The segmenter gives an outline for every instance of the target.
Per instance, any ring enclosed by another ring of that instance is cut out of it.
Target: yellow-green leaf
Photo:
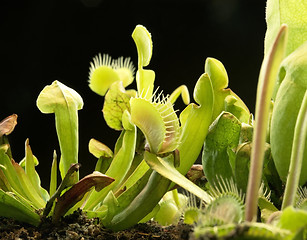
[[[272,46],[276,36],[282,24],[287,24],[289,30],[288,37],[288,41],[287,46],[285,52],[285,56],[289,55],[292,52],[301,45],[307,40],[307,6],[306,1],[300,0],[267,0],[266,16],[267,26],[267,30],[265,38],[265,54],[268,54]]]
[[[125,90],[122,84],[122,82],[118,81],[111,85],[111,86],[108,92],[105,97],[105,100],[103,108],[103,112],[105,120],[109,127],[114,129],[117,130],[121,130],[123,129],[122,122],[122,116],[125,110],[130,110],[129,101],[130,101],[130,97],[129,95],[125,93]]]
[[[132,34],[132,38],[133,38],[137,47],[139,64],[138,62],[139,68],[141,68],[148,65],[151,59],[152,53],[152,42],[151,35],[145,27],[141,25],[137,25],[134,30]]]

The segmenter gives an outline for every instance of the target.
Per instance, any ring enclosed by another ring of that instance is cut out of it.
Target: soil
[[[152,221],[145,223],[139,224],[132,228],[124,231],[117,232],[113,232],[100,226],[98,219],[88,219],[80,212],[76,212],[62,219],[60,223],[56,225],[52,224],[51,221],[47,220],[38,227],[34,227],[23,223],[6,218],[0,217],[0,239],[17,240],[27,240],[38,239],[51,240],[55,239],[60,240],[69,240],[67,239],[80,240],[94,239],[101,240],[128,240],[133,239],[137,240],[141,239],[152,240],[186,240],[190,239],[190,236],[193,231],[193,226],[181,223],[167,227],[163,227]]]

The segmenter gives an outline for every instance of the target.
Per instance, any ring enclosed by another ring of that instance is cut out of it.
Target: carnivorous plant
[[[38,96],[37,106],[42,113],[55,113],[55,122],[60,148],[60,164],[54,151],[49,192],[41,187],[40,178],[34,167],[38,165],[38,160],[33,154],[27,138],[25,146],[25,158],[17,164],[13,158],[7,135],[11,133],[17,123],[17,115],[13,114],[0,122],[0,215],[38,226],[44,217],[52,217],[53,222],[57,222],[64,216],[79,208],[90,217],[98,217],[103,226],[116,231],[126,229],[138,223],[153,219],[163,225],[176,224],[182,217],[185,223],[194,224],[194,237],[206,237],[242,239],[307,239],[307,173],[306,141],[307,127],[307,95],[306,90],[307,64],[306,7],[303,2],[291,0],[268,0],[266,14],[268,27],[265,39],[265,54],[259,75],[255,114],[255,118],[241,99],[228,86],[228,75],[222,62],[213,58],[206,58],[204,71],[196,82],[191,100],[188,88],[184,85],[177,87],[172,94],[167,94],[154,85],[156,79],[155,72],[147,67],[151,60],[153,45],[150,32],[143,25],[137,25],[132,34],[138,54],[138,61],[136,69],[129,57],[113,59],[107,54],[99,54],[91,61],[88,81],[90,89],[105,98],[102,110],[106,124],[120,134],[113,149],[95,139],[89,140],[88,151],[97,158],[96,170],[79,180],[78,145],[78,112],[83,106],[83,100],[76,91],[57,81],[44,88]],[[180,94],[186,106],[182,112],[176,111],[174,105]],[[201,152],[202,164],[196,169],[193,165]],[[189,192],[185,195],[177,191],[178,186]],[[58,165],[62,182],[57,184]],[[202,185],[196,184],[199,177],[206,180]],[[136,89],[129,89],[130,84],[136,80]]]

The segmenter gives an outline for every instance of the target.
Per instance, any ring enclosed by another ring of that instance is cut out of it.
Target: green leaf
[[[242,144],[238,145],[236,152],[235,164],[234,173],[236,182],[238,187],[241,191],[245,193],[246,191],[248,180],[250,166],[251,142],[247,142]]]
[[[249,110],[241,99],[234,93],[228,88],[228,78],[226,70],[221,62],[216,59],[212,58],[207,58],[205,64],[205,71],[209,76],[211,80],[214,93],[214,106],[213,110],[212,121],[213,121],[219,116],[221,112],[226,110],[225,107],[235,110],[234,113],[238,113],[241,118],[241,115],[244,120],[246,119],[246,115],[249,116]],[[231,103],[227,102],[226,97],[228,96],[232,96],[232,101]],[[235,105],[236,109],[232,106],[233,107],[227,106],[228,105]],[[225,99],[226,101],[226,106],[225,105]]]
[[[282,209],[286,207],[291,205],[293,206],[295,202],[296,195],[298,187],[299,187],[300,175],[304,175],[304,171],[302,171],[302,167],[304,159],[304,152],[306,151],[306,147],[307,141],[306,143],[307,133],[307,91],[306,91],[298,114],[297,119],[295,126],[294,133],[292,148],[289,171],[287,178],[286,186],[283,200]]]
[[[13,194],[11,193],[7,193],[0,189],[0,216],[11,218],[15,219],[19,221],[25,222],[32,225],[37,226],[40,224],[40,216],[36,213],[35,209],[25,202],[22,202],[15,198]]]
[[[145,223],[153,219],[156,215],[160,209],[160,205],[158,204],[157,204],[150,213],[146,215],[143,219],[138,222],[141,223]]]
[[[276,36],[282,24],[287,24],[289,30],[289,34],[287,46],[285,52],[285,56],[287,56],[301,45],[307,40],[307,14],[306,16],[307,8],[305,1],[289,0],[267,0],[266,16],[267,26],[267,30],[265,38],[265,54],[268,54],[272,46]]]
[[[6,192],[12,192],[11,186],[10,185],[2,170],[2,169],[5,170],[5,167],[2,165],[0,165],[0,189],[1,189]]]
[[[2,170],[11,187],[20,194],[24,196],[26,196],[25,190],[19,180],[19,177],[13,165],[13,161],[15,160],[11,160],[5,151],[7,150],[2,147],[0,149],[0,164],[4,166],[5,169],[2,168]]]
[[[147,152],[144,154],[146,155],[145,159],[149,166],[163,176],[168,179],[169,179],[178,185],[184,188],[198,197],[203,201],[206,203],[208,203],[212,200],[211,196],[196,185],[183,176],[173,165],[173,163],[171,163],[161,158]]]
[[[122,187],[119,189],[125,189],[125,191],[126,191],[137,183],[139,179],[141,179],[146,173],[149,169],[150,169],[148,165],[145,161],[146,160],[142,160],[140,164],[137,166],[133,172],[126,181],[122,183]]]
[[[152,97],[154,87],[155,73],[153,70],[143,69],[139,69],[137,72],[136,77],[137,87],[139,96],[140,96],[145,99],[150,100]]]
[[[238,145],[236,151],[234,172],[236,183],[239,189],[241,189],[244,194],[246,191],[248,180],[250,168],[250,162],[252,142],[245,142]],[[282,194],[282,184],[277,173],[271,156],[270,145],[266,143],[265,149],[262,180],[265,183],[266,187],[270,187],[278,197]]]
[[[277,227],[268,224],[255,222],[251,223],[247,222],[244,222],[240,224],[227,224],[217,227],[216,226],[212,227],[205,227],[199,226],[195,227],[194,232],[195,237],[201,239],[213,238],[214,239],[227,239],[250,240],[279,240],[284,239],[291,240],[288,238],[291,233],[287,230],[281,229]]]
[[[300,108],[302,104],[304,95],[307,88],[307,42],[306,42],[286,58],[282,61],[280,72],[283,72],[282,77],[279,81],[280,86],[277,93],[274,105],[272,116],[270,139],[271,142],[272,154],[276,168],[282,180],[285,182],[287,176],[290,163],[290,158],[292,150],[292,144],[294,137],[294,130]],[[304,153],[304,158],[302,166],[302,173],[306,173],[307,169],[307,150]],[[300,179],[300,184],[303,185],[307,180],[307,174],[301,174]],[[306,143],[305,148],[306,150]]]
[[[253,127],[251,125],[244,123],[241,122],[241,129],[239,143],[240,144],[248,142],[251,142],[252,141],[253,133]]]
[[[148,166],[144,160],[142,163],[143,167],[138,167],[130,177],[123,185],[119,191],[117,191],[114,195],[111,190],[108,194],[104,199],[102,207],[105,206],[110,210],[107,214],[106,218],[103,219],[103,225],[105,226],[112,225],[112,219],[117,215],[124,213],[126,208],[133,207],[142,211],[142,208],[137,208],[140,203],[138,202],[132,206],[133,202],[144,189],[147,184],[152,171]],[[126,218],[126,222],[129,222],[131,220],[128,218]],[[119,196],[116,199],[115,195]],[[136,222],[140,220],[139,218]],[[147,168],[143,168],[147,166]],[[101,208],[97,209],[100,210]]]
[[[60,150],[61,150],[60,169],[62,180],[70,167],[71,164],[78,163],[78,115],[77,111],[83,108],[83,101],[80,95],[74,90],[66,86],[58,81],[54,81],[52,84],[47,86],[42,90],[37,99],[37,106],[42,113],[54,113],[55,117],[57,134],[59,140]],[[78,182],[78,173],[74,177],[73,182]]]
[[[38,161],[34,155],[33,154],[31,148],[29,144],[29,140],[27,138],[25,145],[25,150],[26,154],[25,159],[25,172],[29,179],[36,192],[46,201],[49,199],[49,195],[47,191],[43,188],[41,187],[41,183],[40,178],[38,174],[35,169],[35,166],[38,165]],[[34,164],[37,163],[36,165]]]
[[[39,209],[45,207],[46,202],[41,195],[41,192],[38,193],[32,183],[28,176],[25,172],[23,168],[17,163],[13,161],[12,160],[12,164],[15,169],[16,173],[18,177],[18,182],[19,180],[20,184],[22,187],[25,194],[23,196],[30,200],[37,209]]]
[[[169,188],[171,182],[167,179],[163,177],[155,171],[149,171],[151,174],[148,180],[145,178],[145,185],[140,192],[136,191],[137,195],[129,195],[129,202],[125,201],[126,204],[129,204],[122,210],[118,211],[116,215],[112,219],[112,220],[107,222],[103,222],[103,225],[115,231],[126,229],[136,224],[152,211]],[[130,188],[130,189],[134,190],[134,188]]]
[[[298,231],[302,228],[307,228],[307,211],[296,209],[295,210],[292,206],[288,207],[283,210],[278,223],[277,226],[281,228],[290,230],[292,233],[296,233]]]
[[[224,100],[225,107],[224,108],[226,112],[229,112],[236,116],[241,123],[249,123],[250,118],[250,114],[246,107],[242,107],[241,105],[242,101],[235,97],[233,92],[233,95],[228,95]]]
[[[141,68],[148,65],[151,59],[152,53],[152,44],[151,35],[145,27],[141,25],[137,25],[134,30],[132,34],[132,38],[133,38],[137,48],[138,54],[138,59],[139,63],[138,64],[139,68]]]
[[[104,144],[95,139],[91,139],[89,142],[89,152],[95,156],[97,158],[103,157],[106,158],[111,158],[113,157],[113,153],[111,149],[109,148]]]
[[[113,153],[111,149],[110,149],[104,144],[95,139],[91,139],[89,142],[89,152],[98,158],[95,168],[95,171],[98,171],[102,173],[105,173],[109,167],[112,161],[113,157]]]
[[[221,114],[211,125],[205,141],[204,146],[202,157],[202,161],[205,175],[211,185],[214,186],[219,177],[221,177],[224,179],[229,179],[233,178],[233,169],[232,169],[229,157],[228,150],[237,147],[239,140],[241,128],[241,124],[237,118],[231,114],[227,112],[222,112]]]
[[[186,174],[196,160],[200,153],[212,118],[213,105],[214,101],[213,91],[211,81],[207,73],[200,76],[200,77],[195,86],[193,96],[197,104],[193,103],[189,104],[183,111],[180,115],[181,129],[181,136],[180,143],[177,149],[179,150],[180,156],[180,165],[177,169],[181,174]]]
[[[108,193],[111,190],[115,191],[117,187],[119,187],[122,181],[125,177],[133,161],[135,153],[136,141],[136,135],[137,130],[135,125],[132,130],[125,130],[123,138],[121,147],[113,159],[110,166],[106,172],[106,175],[115,179],[115,181],[100,192],[101,193],[92,192],[85,205],[84,210],[92,210],[95,206],[101,202]]]
[[[8,158],[10,157],[4,152],[6,151],[3,147],[1,148],[0,149],[0,164],[4,166],[2,170],[7,181],[11,187],[13,189],[19,194],[23,197],[31,201],[35,207],[35,208],[39,209],[44,207],[46,202],[45,201],[41,196],[41,192],[39,193],[35,190],[33,191],[34,187],[28,176],[22,167],[12,159]]]
[[[98,211],[98,210],[93,211],[87,210],[83,210],[89,219],[90,218],[97,218],[102,219],[106,217],[108,211],[108,207],[104,205],[99,209],[102,209]]]
[[[105,99],[103,109],[103,113],[105,120],[109,127],[114,129],[117,130],[121,130],[123,129],[122,122],[122,116],[125,110],[130,110],[130,106],[129,103],[130,97],[129,95],[125,93],[125,90],[121,81],[116,81],[118,82],[113,83],[110,88],[105,97]]]
[[[138,54],[138,70],[136,76],[136,80],[138,92],[142,97],[148,100],[150,100],[152,96],[154,84],[155,76],[155,72],[151,70],[144,70],[143,67],[148,65],[150,62],[152,54],[152,44],[151,35],[144,26],[140,25],[137,25],[134,30],[132,34],[132,37],[136,45]]]
[[[131,203],[144,188],[148,182],[150,176],[152,172],[152,171],[144,160],[142,162],[135,170],[127,180],[122,185],[116,193],[113,194],[117,196],[117,201],[118,207],[115,214],[118,214],[131,204]],[[105,205],[105,200],[104,203]]]
[[[183,99],[184,104],[188,105],[190,102],[190,97],[188,89],[186,86],[187,85],[182,85],[180,86],[174,90],[172,94],[170,95],[169,100],[170,102],[174,104],[177,99],[181,94],[182,97],[182,101]]]
[[[108,169],[112,161],[112,158],[108,158],[100,157],[97,161],[95,168],[95,171],[98,171],[102,173],[105,173]]]
[[[107,213],[103,219],[102,220],[102,224],[103,222],[104,226],[108,226],[107,225],[106,223],[110,223],[111,222],[113,217],[116,213],[118,211],[119,205],[119,204],[115,196],[112,191],[109,191],[105,198],[104,199],[103,204],[103,208],[106,208],[107,206]]]
[[[266,197],[262,196],[261,195],[258,199],[258,206],[261,212],[261,221],[263,222],[267,222],[272,214],[278,211],[279,211],[273,204],[273,203],[269,201]]]
[[[181,213],[173,200],[169,199],[165,200],[164,200],[159,203],[160,207],[159,210],[154,217],[154,221],[158,222],[160,225],[165,226],[174,225],[178,223],[179,222]]]

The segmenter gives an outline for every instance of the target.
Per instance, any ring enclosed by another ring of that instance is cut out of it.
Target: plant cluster
[[[241,239],[307,239],[307,154],[305,150],[307,129],[307,99],[306,88],[307,60],[306,21],[303,2],[267,0],[267,31],[265,41],[265,54],[259,77],[255,115],[255,119],[244,103],[228,86],[228,76],[223,64],[215,58],[207,58],[203,73],[196,83],[193,94],[194,103],[190,103],[189,91],[184,84],[168,96],[154,86],[155,72],[147,68],[152,56],[152,42],[150,33],[143,25],[137,25],[132,34],[138,53],[137,72],[129,58],[112,59],[109,55],[98,54],[90,64],[89,87],[96,93],[104,97],[103,115],[108,127],[121,132],[113,150],[97,140],[91,138],[88,150],[98,159],[94,172],[80,179],[78,173],[78,112],[83,106],[83,100],[76,91],[57,81],[43,89],[37,99],[37,106],[42,113],[54,113],[61,154],[59,163],[55,152],[52,164],[49,192],[42,188],[35,167],[39,162],[32,152],[27,139],[25,146],[25,158],[18,163],[14,161],[7,136],[13,131],[17,121],[17,115],[12,115],[0,122],[0,215],[39,226],[43,218],[50,217],[55,223],[63,216],[71,213],[79,208],[91,218],[96,217],[100,219],[103,226],[116,231],[126,229],[138,223],[153,219],[164,225],[174,224],[183,218],[186,223],[195,225],[194,237],[217,238],[231,237]],[[179,115],[174,109],[174,104],[180,95],[187,106]],[[202,166],[193,165],[202,150]],[[177,192],[178,185],[190,193],[184,194]],[[127,89],[135,78],[137,89]],[[199,179],[205,177],[207,182],[199,185]],[[57,183],[58,167],[62,182]]]

